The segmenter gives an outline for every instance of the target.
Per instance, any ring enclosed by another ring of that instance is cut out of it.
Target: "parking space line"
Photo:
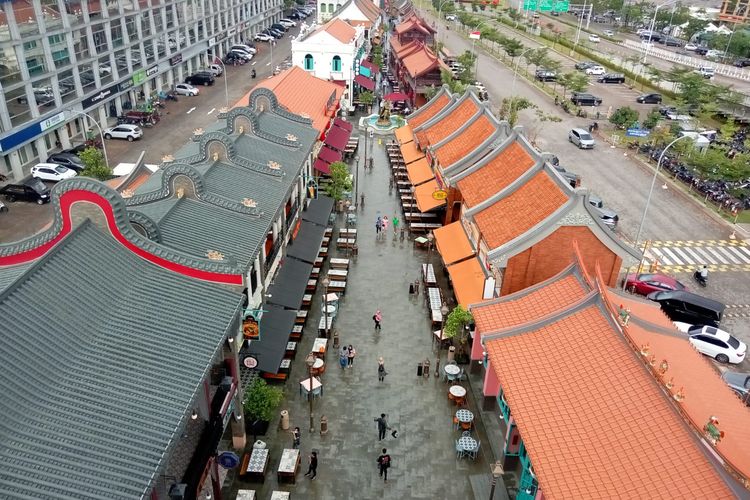
[[[208,111],[207,115],[211,115],[215,110],[215,108],[213,108],[209,111]]]
[[[189,109],[186,113],[187,114],[189,114],[193,112],[196,108],[197,107],[193,107]]]

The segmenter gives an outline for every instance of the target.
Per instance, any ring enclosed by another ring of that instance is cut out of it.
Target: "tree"
[[[368,109],[371,109],[372,104],[374,103],[375,97],[373,93],[373,92],[365,90],[359,93],[359,101],[368,106]]]
[[[522,42],[515,38],[505,38],[504,42],[500,42],[506,54],[511,58],[512,61],[524,51],[525,47]]]
[[[536,140],[536,139],[541,132],[547,122],[551,122],[558,123],[562,121],[562,118],[555,114],[547,113],[537,107],[536,107],[535,111],[536,117],[534,121],[534,126],[530,129],[529,134],[529,138],[534,145]]]
[[[741,127],[735,123],[733,117],[729,117],[725,122],[720,128],[719,131],[721,136],[724,141],[731,141],[734,135]]]
[[[652,109],[646,117],[643,122],[643,126],[647,129],[653,130],[662,118],[662,116],[657,109]]]
[[[627,128],[634,123],[638,121],[639,115],[637,111],[627,106],[617,109],[611,116],[609,120],[613,124],[622,129]]]
[[[260,420],[268,422],[274,417],[276,408],[280,405],[283,398],[283,391],[281,388],[269,386],[263,378],[256,377],[246,388],[243,400],[243,408],[246,415],[250,421]]]
[[[537,106],[528,99],[520,96],[504,97],[498,111],[498,115],[501,120],[507,120],[511,127],[513,127],[517,124],[519,112],[525,109],[532,108],[537,108]]]
[[[465,346],[467,342],[468,333],[465,327],[473,322],[473,315],[459,304],[448,315],[446,319],[444,319],[443,334],[444,338],[452,339],[458,337],[460,353],[465,357]]]
[[[703,31],[709,23],[709,21],[691,17],[687,20],[688,24],[683,30],[683,36],[688,40],[692,40],[693,36]]]
[[[466,89],[466,85],[458,80],[454,79],[453,74],[451,71],[442,68],[441,73],[441,80],[444,84],[448,85],[450,92],[458,94],[463,94]]]
[[[344,196],[344,193],[351,190],[353,185],[351,176],[348,165],[340,161],[330,164],[330,174],[331,182],[326,185],[325,188],[327,195],[334,199],[336,201],[342,200]]]
[[[79,155],[85,167],[80,175],[93,178],[104,181],[112,177],[112,170],[106,163],[102,150],[92,147],[88,147],[83,151]]]

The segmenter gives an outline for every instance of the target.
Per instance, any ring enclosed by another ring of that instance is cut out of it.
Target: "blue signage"
[[[218,455],[217,461],[222,467],[226,469],[230,469],[234,468],[238,466],[240,462],[238,455],[232,452],[227,451]]]
[[[626,136],[631,137],[646,137],[649,135],[650,131],[646,129],[633,128],[629,128],[626,132]]]

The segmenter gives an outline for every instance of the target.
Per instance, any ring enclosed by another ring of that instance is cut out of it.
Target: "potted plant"
[[[451,339],[457,338],[458,342],[458,350],[455,357],[457,363],[467,363],[469,360],[469,355],[466,349],[466,345],[468,342],[468,326],[473,323],[473,317],[471,313],[459,305],[452,310],[445,320],[443,337]]]
[[[255,436],[260,435],[264,435],[267,431],[270,421],[273,417],[283,398],[283,390],[280,388],[269,386],[263,378],[257,377],[247,387],[244,394],[243,405],[247,431],[251,433]]]

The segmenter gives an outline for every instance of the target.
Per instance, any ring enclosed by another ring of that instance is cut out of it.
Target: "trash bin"
[[[450,346],[448,350],[447,361],[449,362],[454,360],[455,356],[455,346]]]
[[[282,430],[288,430],[290,426],[289,419],[289,415],[288,410],[283,410],[279,413],[281,413],[281,426]]]
[[[417,366],[417,375],[418,377],[422,377],[423,373],[423,365],[420,361]]]
[[[322,435],[326,435],[328,431],[328,420],[326,416],[322,415],[320,419],[320,434]]]

